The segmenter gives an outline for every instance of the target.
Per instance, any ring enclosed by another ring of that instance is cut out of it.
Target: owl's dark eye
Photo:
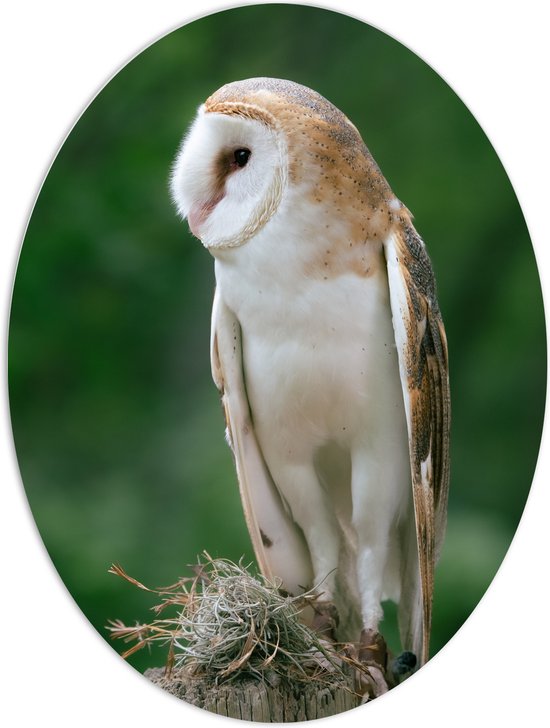
[[[240,168],[244,167],[247,163],[250,157],[251,153],[250,149],[244,148],[239,148],[234,151],[234,160],[236,165]]]

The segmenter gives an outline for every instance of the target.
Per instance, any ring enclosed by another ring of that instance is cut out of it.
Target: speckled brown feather
[[[449,454],[450,398],[448,378],[448,357],[446,337],[436,294],[435,281],[431,264],[425,248],[408,215],[403,215],[397,238],[402,274],[407,284],[410,318],[408,327],[409,345],[406,358],[408,386],[412,398],[416,399],[415,406],[413,449],[415,467],[413,474],[420,476],[420,464],[431,454],[433,466],[433,493],[436,521],[441,524],[440,532],[444,530],[449,480]]]
[[[406,332],[406,341],[398,347],[405,404],[409,411],[409,443],[421,593],[421,663],[427,659],[431,619],[434,566],[444,536],[449,479],[449,447],[450,405],[446,338],[437,300],[431,263],[421,240],[413,226],[408,211],[396,198],[357,130],[344,114],[319,94],[298,84],[278,79],[260,78],[230,83],[214,93],[205,103],[205,112],[244,116],[283,131],[288,144],[289,176],[292,183],[300,186],[311,202],[319,204],[319,215],[327,214],[326,223],[328,246],[323,240],[313,256],[303,262],[304,276],[326,278],[351,273],[367,277],[384,265],[385,242],[390,238],[394,241],[399,273],[406,296],[406,304],[400,312]],[[335,241],[329,230],[335,217],[344,232]],[[408,607],[414,611],[414,594]],[[390,296],[395,296],[390,278]],[[423,463],[426,475],[422,477]]]
[[[400,275],[404,284],[406,307],[401,313],[406,332],[406,342],[399,352],[404,372],[403,388],[410,401],[409,433],[411,469],[416,528],[416,536],[422,593],[422,635],[421,662],[428,660],[435,564],[440,552],[445,532],[449,478],[450,391],[449,387],[447,341],[437,299],[432,267],[424,245],[413,226],[408,213],[402,213],[400,225],[395,228],[393,237]],[[422,464],[427,474],[422,476]]]

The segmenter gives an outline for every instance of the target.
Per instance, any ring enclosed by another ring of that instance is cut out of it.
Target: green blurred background
[[[324,94],[354,121],[399,198],[410,208],[432,255],[449,342],[453,401],[452,474],[448,535],[437,575],[432,651],[440,649],[469,615],[491,581],[511,541],[529,491],[541,435],[545,395],[546,348],[541,290],[529,235],[511,184],[486,136],[457,96],[432,69],[398,42],[363,23],[329,11],[303,6],[267,5],[232,9],[196,21],[157,41],[120,71],[86,110],[59,152],[37,200],[22,250],[14,291],[9,344],[9,382],[13,429],[22,478],[37,524],[56,568],[81,609],[104,637],[107,619],[148,620],[154,598],[106,572],[113,560],[150,587],[173,583],[205,548],[213,556],[253,560],[217,394],[209,373],[209,327],[214,283],[212,258],[175,215],[167,190],[169,170],[183,132],[198,106],[212,91],[230,80],[263,75],[294,79]],[[139,669],[164,662],[164,651],[138,654],[130,661]]]

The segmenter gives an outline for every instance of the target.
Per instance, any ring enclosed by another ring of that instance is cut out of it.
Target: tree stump
[[[331,684],[326,681],[297,682],[282,678],[274,672],[267,671],[263,680],[242,677],[216,686],[212,681],[191,676],[182,671],[173,671],[169,677],[163,668],[154,668],[146,671],[145,676],[166,691],[191,704],[213,713],[243,720],[262,722],[293,722],[311,720],[335,715],[356,707],[361,703],[361,698],[353,691],[353,680],[350,674],[348,687],[340,682]]]

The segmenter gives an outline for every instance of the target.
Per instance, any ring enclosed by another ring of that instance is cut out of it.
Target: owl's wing
[[[409,570],[402,575],[402,594],[400,604],[400,624],[403,641],[419,655],[423,664],[428,658],[435,563],[442,545],[445,530],[449,480],[449,452],[450,400],[446,336],[436,296],[433,272],[424,244],[409,219],[405,217],[402,226],[391,234],[385,244],[391,307],[408,428],[414,511],[414,523],[409,534],[405,534],[404,555],[415,554],[414,543],[417,547],[419,572],[413,556],[405,565]]]
[[[284,589],[294,595],[301,593],[312,584],[312,568],[309,553],[303,534],[292,519],[273,482],[265,462],[255,433],[246,392],[243,365],[241,328],[235,314],[226,306],[217,288],[213,305],[211,339],[211,359],[213,379],[221,393],[227,428],[227,437],[234,455],[241,497],[246,521],[260,571],[269,579],[280,578]]]

